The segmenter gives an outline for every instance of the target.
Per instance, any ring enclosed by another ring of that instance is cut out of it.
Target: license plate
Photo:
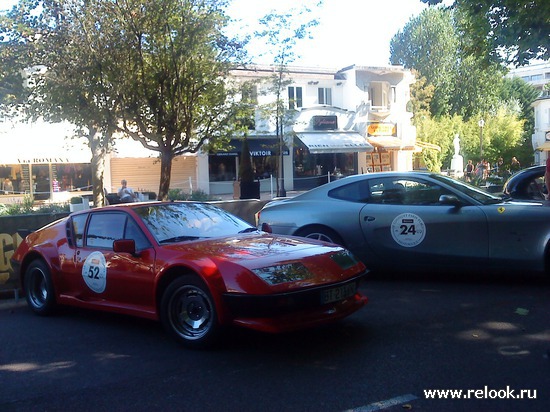
[[[321,298],[322,303],[325,304],[343,300],[354,295],[356,292],[356,284],[357,283],[353,282],[348,284],[328,289],[322,291]]]

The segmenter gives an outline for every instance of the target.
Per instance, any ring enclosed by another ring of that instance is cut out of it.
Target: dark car
[[[512,175],[506,182],[503,187],[503,193],[504,195],[513,199],[526,200],[545,200],[547,193],[544,177],[545,173],[545,165],[539,165],[520,170]]]
[[[177,340],[191,347],[209,345],[217,338],[223,326],[236,325],[266,332],[279,332],[314,326],[344,318],[364,306],[367,300],[357,289],[366,271],[364,264],[355,259],[351,253],[338,245],[293,237],[274,235],[258,231],[239,218],[210,204],[194,202],[149,202],[118,205],[77,212],[28,235],[15,252],[12,259],[14,269],[19,275],[30,308],[38,315],[49,315],[58,304],[112,312],[162,321],[165,327]]]

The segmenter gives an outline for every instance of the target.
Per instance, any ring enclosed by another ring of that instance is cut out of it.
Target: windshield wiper
[[[195,240],[201,238],[197,236],[175,236],[175,237],[164,239],[159,242],[160,243],[171,243],[183,241]]]

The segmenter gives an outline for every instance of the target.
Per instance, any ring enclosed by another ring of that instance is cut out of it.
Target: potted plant
[[[240,186],[240,199],[260,199],[260,182],[254,180],[254,172],[247,138],[245,136],[242,146],[241,161],[239,166]]]
[[[89,203],[88,199],[81,196],[74,196],[76,197],[71,197],[70,200],[69,204],[70,212],[72,212],[89,209]]]

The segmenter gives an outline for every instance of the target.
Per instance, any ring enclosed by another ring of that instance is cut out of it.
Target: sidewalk
[[[12,294],[10,291],[4,291],[0,296],[0,310],[9,310],[14,308],[19,307],[25,306],[26,302],[25,296],[15,295],[15,290]]]

